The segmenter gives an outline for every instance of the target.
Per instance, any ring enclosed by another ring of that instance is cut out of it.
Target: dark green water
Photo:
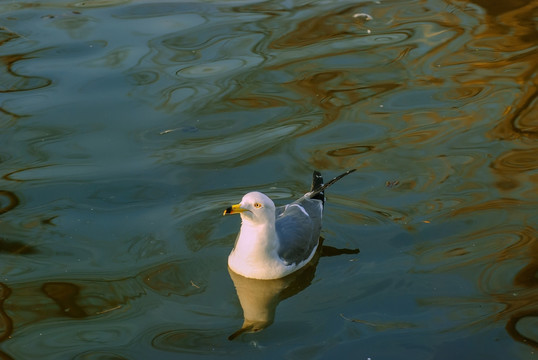
[[[126,1],[0,1],[0,359],[170,359],[189,358],[340,359],[538,359],[538,195],[538,102],[536,1],[223,1],[186,2]],[[222,218],[222,211],[250,190],[264,191],[281,205],[308,191],[313,168],[330,178],[350,168],[360,169],[329,189],[322,233],[326,247],[360,249],[360,253],[324,257],[290,282],[254,283],[231,279],[226,260],[239,228],[239,218]],[[243,323],[243,304],[246,314],[265,312],[271,326],[227,340]]]

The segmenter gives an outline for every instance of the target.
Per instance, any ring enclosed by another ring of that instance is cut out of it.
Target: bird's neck
[[[262,224],[254,224],[248,221],[243,221],[234,250],[234,256],[241,259],[247,264],[244,265],[251,264],[255,268],[255,264],[266,263],[270,259],[274,259],[276,253],[278,249],[278,244],[274,222]]]
[[[238,246],[241,241],[241,245],[253,250],[258,249],[262,250],[263,249],[270,250],[277,247],[277,241],[274,221],[262,224],[257,224],[247,221],[243,221],[242,224],[238,240]],[[244,244],[251,245],[246,247]]]

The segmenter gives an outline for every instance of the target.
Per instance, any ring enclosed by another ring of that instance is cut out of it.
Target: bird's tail
[[[318,171],[314,171],[313,174],[312,184],[310,192],[313,194],[310,198],[321,200],[324,205],[325,198],[323,190],[316,193],[314,192],[319,188],[323,187],[323,178],[320,172]]]
[[[323,178],[320,172],[314,171],[313,175],[313,179],[311,191],[305,195],[311,198],[321,200],[323,204],[325,200],[324,191],[327,188],[345,176],[357,170],[355,169],[350,169],[344,173],[334,178],[325,184],[323,182]]]

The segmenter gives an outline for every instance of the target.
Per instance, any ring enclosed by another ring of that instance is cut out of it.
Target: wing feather
[[[280,243],[279,244],[278,254],[287,264],[297,264],[303,261],[309,257],[318,244],[321,227],[321,223],[322,201],[315,199],[301,199],[301,200],[277,209],[277,214],[275,226]]]

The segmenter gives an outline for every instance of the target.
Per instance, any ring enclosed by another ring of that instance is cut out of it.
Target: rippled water
[[[2,359],[238,358],[471,359],[536,359],[538,350],[537,133],[538,107],[536,1],[440,1],[232,1],[168,2],[113,0],[0,1],[0,5],[0,355]],[[296,277],[273,283],[245,282],[230,275],[225,264],[239,226],[239,218],[222,218],[222,210],[253,189],[264,191],[282,205],[308,190],[312,169],[318,169],[328,178],[355,167],[360,169],[328,190],[323,235],[327,247],[314,264]],[[237,333],[244,322],[263,329],[256,333]],[[344,252],[357,248],[360,254]]]

